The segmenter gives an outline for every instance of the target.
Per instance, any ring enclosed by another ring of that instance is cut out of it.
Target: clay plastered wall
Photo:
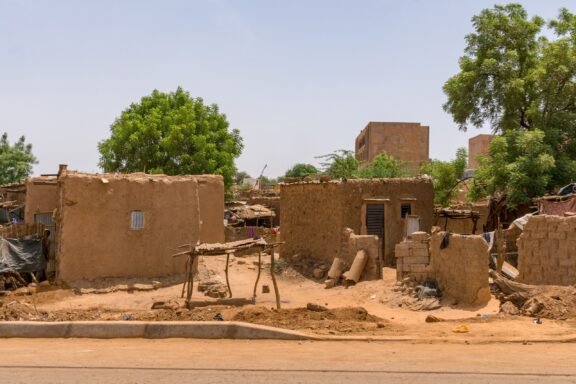
[[[484,155],[488,153],[490,144],[494,136],[487,134],[481,134],[469,139],[469,147],[468,151],[469,157],[469,168],[473,169],[477,169],[480,165],[477,159],[478,155]]]
[[[361,164],[365,167],[375,156],[384,151],[390,155],[407,163],[413,175],[417,175],[421,164],[429,159],[429,127],[423,126],[418,123],[378,122],[370,122],[365,129],[366,150],[368,151],[368,162]]]
[[[445,232],[433,233],[430,245],[431,261],[435,277],[444,297],[461,304],[479,305],[486,303],[490,300],[490,293],[488,279],[488,245],[482,236],[476,235],[467,236],[455,234],[450,236],[448,248],[440,249],[440,245]]]
[[[281,186],[282,227],[280,233],[281,240],[286,242],[282,246],[280,256],[288,258],[298,253],[303,257],[310,257],[330,264],[335,257],[339,255],[341,243],[341,235],[344,227],[342,223],[341,192],[338,183],[301,183],[299,184],[289,184]]]
[[[518,258],[519,280],[524,283],[531,284],[558,285],[569,285],[576,284],[576,217],[566,217],[541,215],[531,217],[526,224],[517,242],[518,250]]]
[[[53,212],[58,206],[58,186],[55,179],[52,184],[48,184],[46,180],[34,178],[26,180],[25,220],[26,223],[34,223],[34,215],[37,213],[44,213]]]
[[[470,219],[449,219],[445,230],[455,233],[462,234],[472,234],[474,227],[473,221]],[[475,234],[479,234],[483,232],[483,229],[486,224],[488,216],[488,207],[486,203],[481,205],[465,205],[454,208],[457,209],[471,209],[480,213],[480,217],[477,222],[476,230]],[[445,227],[445,218],[439,218],[436,225],[444,229]]]
[[[282,213],[281,237],[286,243],[281,254],[289,257],[296,253],[330,263],[340,252],[341,236],[342,230],[347,227],[360,235],[367,235],[364,223],[365,208],[372,198],[385,205],[385,233],[383,258],[386,265],[394,265],[394,249],[396,244],[403,240],[404,221],[401,217],[400,208],[402,203],[410,203],[412,207],[412,214],[421,216],[421,231],[430,231],[433,219],[433,185],[430,179],[418,178],[420,179],[394,179],[350,180],[340,183],[335,182],[321,183],[303,183],[282,185],[281,195]]]
[[[380,248],[380,243],[378,236],[366,235],[356,235],[351,229],[347,228],[343,230],[342,248],[340,253],[340,257],[344,262],[347,269],[351,266],[359,250],[365,250],[368,256],[368,260],[365,268],[361,276],[361,280],[369,280],[378,279],[380,276],[379,262]]]
[[[198,184],[198,192],[200,208],[200,217],[201,223],[200,242],[217,243],[224,242],[224,188],[222,176],[206,175],[199,176],[194,176]]]
[[[404,179],[397,179],[350,180],[346,183],[342,183],[343,193],[343,225],[350,228],[356,233],[364,235],[366,231],[365,224],[365,205],[370,203],[370,199],[382,199],[385,207],[385,231],[383,260],[385,265],[394,265],[395,261],[394,252],[395,246],[403,240],[404,230],[404,220],[401,216],[401,204],[412,204],[412,215],[420,215],[421,223],[420,231],[430,232],[433,221],[433,204],[434,192],[431,180],[426,178]]]
[[[219,206],[214,202],[205,202],[200,204],[198,183],[195,177],[190,176],[172,177],[137,174],[128,176],[102,175],[98,176],[70,173],[61,177],[59,232],[59,278],[66,281],[110,277],[155,277],[184,272],[184,258],[172,258],[173,248],[178,245],[198,241],[200,237],[200,206]],[[145,215],[145,225],[143,230],[130,230],[131,211],[142,211]],[[223,193],[212,195],[210,199],[223,200]],[[217,219],[204,216],[203,220],[210,223]],[[222,213],[221,209],[216,215],[221,219]]]

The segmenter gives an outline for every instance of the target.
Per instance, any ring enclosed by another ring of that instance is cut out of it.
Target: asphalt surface
[[[137,383],[319,383],[441,383],[576,383],[576,344],[421,344],[392,342],[323,342],[171,339],[165,340],[122,339],[106,340],[84,339],[2,339],[0,343],[0,383],[120,383],[124,384]]]

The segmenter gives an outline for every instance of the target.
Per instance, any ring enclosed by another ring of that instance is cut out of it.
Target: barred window
[[[145,219],[144,212],[140,211],[132,211],[131,214],[131,223],[130,228],[133,230],[140,230],[144,229],[145,221]]]

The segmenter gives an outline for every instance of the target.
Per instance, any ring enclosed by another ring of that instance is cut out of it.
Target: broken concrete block
[[[332,279],[328,278],[330,279],[325,280],[324,285],[325,283],[325,289],[329,289],[335,287],[336,283],[336,280]]]
[[[313,270],[313,274],[314,278],[319,279],[323,278],[326,271],[320,268],[316,268]]]

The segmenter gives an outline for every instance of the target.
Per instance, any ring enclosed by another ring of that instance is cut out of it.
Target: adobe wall
[[[423,126],[419,123],[391,122],[370,122],[359,135],[356,140],[356,149],[357,157],[361,162],[360,166],[363,167],[367,166],[375,156],[384,151],[388,154],[407,163],[412,175],[417,175],[422,164],[429,160],[429,126]],[[365,146],[361,147],[362,140],[364,140]]]
[[[34,223],[34,215],[38,213],[44,213],[53,212],[58,206],[58,185],[55,177],[49,180],[46,178],[41,177],[37,178],[31,178],[26,180],[25,215],[24,219],[25,223]]]
[[[219,243],[224,242],[224,186],[222,176],[208,175],[195,175],[194,177],[198,184],[198,196],[200,207],[200,242],[213,243]]]
[[[223,202],[223,189],[215,185],[223,182],[221,178],[199,178],[192,176],[174,176],[134,174],[128,175],[92,175],[76,173],[66,173],[60,176],[58,250],[58,277],[65,281],[111,277],[158,277],[183,272],[185,259],[172,257],[175,247],[181,244],[195,243],[201,239],[201,233],[209,239],[223,239]],[[131,211],[143,211],[145,216],[144,230],[130,230]],[[200,217],[205,224],[205,229],[201,230]],[[207,230],[215,230],[213,235]],[[220,210],[212,212],[216,207]]]
[[[517,241],[518,251],[518,259],[519,281],[529,284],[558,285],[571,285],[576,284],[576,217],[566,217],[547,215],[540,215],[530,217]]]
[[[380,241],[378,236],[370,235],[357,235],[349,228],[345,228],[343,231],[342,246],[341,251],[339,256],[344,263],[345,267],[344,270],[348,270],[352,264],[356,256],[358,251],[362,250],[366,251],[368,258],[365,268],[361,276],[361,280],[371,280],[380,278],[381,275],[379,266],[380,246]]]
[[[475,225],[471,219],[448,219],[448,223],[445,230],[455,233],[462,234],[472,234]],[[465,204],[461,206],[454,207],[454,209],[470,209],[479,212],[480,216],[477,222],[476,230],[476,234],[481,234],[487,222],[489,210],[487,204]],[[439,218],[436,225],[443,229],[445,228],[445,218]]]
[[[404,228],[404,220],[401,216],[401,204],[412,204],[412,215],[420,215],[420,230],[430,232],[433,222],[433,205],[434,193],[432,181],[427,178],[402,178],[397,179],[349,180],[342,184],[343,192],[342,212],[343,226],[350,228],[356,233],[363,235],[367,233],[365,225],[365,207],[370,199],[382,199],[385,207],[385,231],[383,259],[385,265],[395,265],[394,251],[395,246],[403,240]]]
[[[421,219],[421,230],[430,232],[433,219],[433,186],[430,179],[421,178],[411,179],[398,179],[346,180],[346,182],[304,183],[284,184],[281,188],[282,220],[281,239],[287,243],[282,246],[281,256],[289,257],[296,253],[329,263],[340,253],[341,233],[344,228],[349,228],[359,235],[366,235],[365,218],[366,205],[373,202],[385,205],[384,219],[385,231],[383,258],[386,265],[394,265],[394,249],[396,244],[402,241],[404,229],[404,220],[401,216],[400,209],[402,203],[412,204],[412,215],[419,215]]]
[[[296,183],[281,185],[281,193],[282,225],[279,237],[286,243],[281,246],[280,257],[290,257],[297,253],[306,258],[313,258],[330,264],[335,257],[339,255],[341,242],[341,235],[344,227],[342,223],[341,192],[340,183]]]
[[[490,144],[494,136],[490,134],[481,134],[469,139],[468,152],[469,161],[468,162],[468,167],[471,169],[477,169],[480,165],[477,159],[478,155],[484,155],[488,154]]]
[[[449,242],[447,248],[441,249],[440,245],[446,232],[435,232],[431,237],[430,250],[432,267],[434,276],[444,297],[460,304],[478,305],[486,303],[490,300],[490,292],[488,280],[488,243],[479,235],[462,235],[454,234],[449,237]]]

